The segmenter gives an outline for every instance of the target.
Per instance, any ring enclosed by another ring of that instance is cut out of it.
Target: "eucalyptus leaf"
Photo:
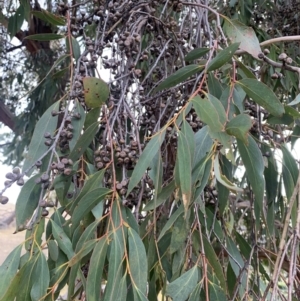
[[[45,140],[42,138],[44,133],[41,129],[44,129],[52,135],[55,131],[57,126],[57,122],[58,116],[52,116],[51,111],[59,111],[59,102],[56,102],[48,108],[41,118],[40,118],[35,127],[33,134],[28,150],[27,154],[25,155],[25,159],[22,170],[23,172],[27,172],[28,177],[32,174],[32,170],[30,170],[34,165],[36,161],[40,160],[42,156],[46,153],[49,147],[44,144]]]
[[[223,50],[219,52],[215,58],[209,62],[208,66],[207,67],[207,72],[212,71],[221,67],[229,61],[233,56],[238,48],[239,48],[240,42],[238,42],[229,46]]]
[[[205,64],[203,63],[202,65],[194,64],[189,65],[181,68],[167,78],[157,86],[154,90],[154,92],[157,92],[174,86],[186,80],[203,69],[204,69]]]
[[[268,86],[261,82],[255,79],[247,78],[248,79],[243,79],[237,82],[237,85],[241,86],[249,97],[250,97],[257,103],[261,106],[265,108],[269,113],[275,116],[280,116],[285,112],[284,107],[279,100],[275,94]]]

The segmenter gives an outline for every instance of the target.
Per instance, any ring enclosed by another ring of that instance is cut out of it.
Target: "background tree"
[[[13,163],[19,162],[26,147],[22,171],[17,166],[9,173],[1,194],[1,203],[7,203],[5,192],[15,182],[23,187],[16,205],[16,231],[26,231],[24,245],[26,252],[21,256],[22,245],[13,250],[1,268],[0,300],[56,300],[67,284],[68,291],[67,300],[199,300],[299,300],[299,189],[300,181],[298,164],[291,152],[299,135],[299,28],[294,12],[300,4],[296,1],[120,1],[90,1],[66,3],[47,3],[47,9],[42,9],[42,3],[8,2],[0,16],[5,54],[2,58],[2,88],[1,120],[16,132],[13,142],[7,150]],[[25,98],[18,119],[6,121],[4,117],[17,112],[20,100]],[[20,40],[20,46],[9,45],[9,35]],[[30,177],[24,185],[24,176]]]

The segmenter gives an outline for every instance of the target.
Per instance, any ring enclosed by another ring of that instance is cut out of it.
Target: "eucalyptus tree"
[[[299,166],[292,152],[300,133],[299,112],[299,27],[293,12],[300,4],[296,1],[132,1],[94,1],[31,3],[26,1],[10,2],[0,16],[5,50],[2,65],[2,81],[5,103],[14,113],[21,98],[25,106],[12,127],[15,131],[14,145],[7,152],[17,151],[11,158],[16,164],[23,159],[22,169],[15,167],[8,175],[1,194],[2,205],[8,202],[7,192],[14,183],[23,186],[16,205],[16,232],[24,231],[24,243],[15,248],[1,267],[0,300],[57,300],[67,286],[66,300],[249,300],[299,300],[298,252],[299,244]],[[9,47],[9,38],[17,37],[21,44]],[[9,66],[16,66],[9,74]]]

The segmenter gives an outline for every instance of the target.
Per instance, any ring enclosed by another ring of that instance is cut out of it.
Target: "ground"
[[[15,224],[14,222],[9,225],[10,226],[5,227],[4,225],[0,225],[0,266],[4,261],[5,259],[8,255],[13,249],[24,241],[25,236],[25,232],[20,232],[16,234],[12,234],[15,232]],[[16,205],[12,204],[7,203],[9,204],[3,205],[0,204],[0,223],[8,216],[14,211],[15,206]]]

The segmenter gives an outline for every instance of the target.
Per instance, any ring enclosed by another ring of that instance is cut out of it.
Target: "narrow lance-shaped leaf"
[[[159,150],[161,145],[164,140],[165,134],[165,129],[162,130],[162,131],[151,138],[146,147],[143,151],[134,170],[130,179],[129,185],[128,187],[127,196],[138,183],[140,181],[148,167],[150,166],[151,162]]]
[[[220,132],[224,130],[224,128],[225,124],[222,124],[220,118],[219,113],[216,108],[208,98],[203,98],[203,99],[198,95],[192,99],[192,101],[193,105],[196,112],[200,119],[204,122],[210,127],[212,131],[216,132]],[[220,113],[221,116],[223,114],[221,113]]]
[[[188,235],[188,232],[187,223],[184,217],[183,216],[179,216],[172,226],[172,233],[170,246],[169,250],[170,254],[173,254],[174,253],[181,248],[184,244]]]
[[[50,280],[50,274],[48,266],[47,261],[44,254],[41,251],[38,256],[37,262],[33,274],[33,284],[30,292],[31,300],[34,301],[38,301],[45,295],[46,295],[47,290]]]
[[[111,237],[112,241],[110,242],[109,259],[109,265],[107,277],[107,282],[105,292],[104,301],[114,301],[118,295],[119,289],[120,289],[119,284],[122,278],[123,274],[123,258],[125,249],[123,233],[123,229],[119,227],[119,229],[112,233]],[[127,239],[127,237],[124,238]]]
[[[20,29],[24,21],[25,14],[23,5],[20,5],[16,11],[15,14],[10,17],[8,21],[8,31],[10,34],[10,36],[11,38],[15,36],[15,35]]]
[[[216,277],[213,275],[214,280],[215,280],[214,282],[210,281],[209,284],[209,292],[210,300],[220,301],[224,301],[228,299],[225,292],[227,291],[222,288],[216,283],[217,281]]]
[[[8,288],[11,281],[12,281],[18,270],[20,259],[21,252],[22,248],[22,245],[19,245],[9,254],[3,263],[0,267],[0,280],[1,278],[0,285],[0,300],[4,295],[5,293]]]
[[[182,132],[179,132],[178,139],[178,149],[177,156],[179,169],[180,187],[181,189],[183,202],[185,210],[185,215],[186,215],[190,204],[192,192],[192,178],[191,174],[192,170],[192,166],[191,162],[192,160],[190,152],[186,150],[189,146],[190,141],[188,141]]]
[[[25,263],[20,269],[11,282],[5,293],[0,300],[1,301],[5,301],[26,300],[30,300],[30,290],[32,283],[32,274],[36,261],[36,255],[35,257],[25,262]]]
[[[36,175],[27,181],[22,188],[20,193],[16,202],[16,230],[17,232],[20,227],[21,226],[25,226],[26,224],[32,216],[33,212],[34,212],[38,205],[40,195],[41,187],[41,186],[36,184],[35,182],[39,175]]]
[[[81,259],[88,254],[94,249],[97,242],[97,239],[93,239],[88,241],[83,245],[83,246],[71,259],[68,264],[70,267],[75,265],[80,262]]]
[[[49,41],[61,39],[65,37],[66,36],[58,34],[50,33],[44,33],[42,34],[36,34],[25,37],[24,39],[40,41]]]
[[[231,182],[229,181],[225,175],[221,174],[221,172],[219,164],[219,159],[218,155],[216,155],[214,161],[214,171],[216,178],[222,185],[226,187],[230,190],[236,191],[239,192],[243,192],[243,189],[236,186]]]
[[[235,136],[236,138],[241,140],[245,143],[247,143],[247,136],[248,132],[252,126],[252,124],[250,116],[245,114],[240,114],[235,117],[228,122],[226,126],[226,132],[231,135]]]
[[[299,104],[300,102],[300,94],[298,94],[294,100],[287,105],[292,106]]]
[[[73,252],[72,244],[69,238],[66,234],[61,227],[52,220],[50,220],[51,222],[52,227],[53,235],[58,244],[59,248],[66,254],[69,260],[75,255],[74,250]]]
[[[178,278],[174,281],[170,283],[167,285],[166,294],[170,296],[171,297],[173,301],[178,301],[187,300],[187,299],[197,284],[198,280],[198,274],[199,274],[197,265],[196,264],[193,268],[183,274]]]
[[[44,143],[44,139],[42,138],[44,133],[40,130],[43,129],[51,134],[56,130],[57,122],[57,116],[52,116],[51,112],[54,110],[57,111],[59,110],[59,102],[56,102],[48,108],[41,118],[39,120],[36,125],[27,153],[25,156],[25,159],[22,170],[24,172],[34,165],[36,161],[40,159],[42,155],[44,155],[48,148]],[[30,176],[33,170],[27,172],[27,175]]]
[[[106,188],[99,188],[91,191],[84,196],[78,204],[78,205],[75,209],[72,218],[72,231],[74,231],[79,224],[83,217],[89,212],[99,203],[104,199],[107,194],[111,192],[112,191]]]
[[[208,72],[219,68],[228,62],[233,56],[236,51],[239,47],[240,43],[238,42],[239,43],[235,43],[229,46],[225,49],[219,52],[215,58],[209,62],[207,69]]]
[[[195,74],[203,69],[205,65],[204,61],[203,64],[204,65],[192,64],[184,67],[178,70],[167,78],[154,89],[154,93],[174,86],[186,80],[191,76]]]
[[[209,49],[211,48],[197,48],[195,49],[194,49],[188,53],[185,57],[185,61],[190,61],[198,59],[202,57],[211,50]]]
[[[212,104],[216,110],[218,114],[220,122],[223,124],[225,124],[227,120],[227,116],[223,105],[222,105],[221,101],[211,94],[209,93],[208,92],[207,97],[208,99]]]
[[[47,11],[47,10],[42,9],[39,11],[32,11],[32,14],[40,19],[45,21],[55,26],[63,26],[66,24],[66,20],[64,17],[60,16],[58,16]]]
[[[85,111],[80,103],[76,99],[76,110],[80,115],[80,119],[74,119],[72,123],[73,127],[73,131],[72,132],[73,136],[71,140],[69,142],[69,147],[71,152],[74,148],[79,138],[85,122]]]
[[[275,116],[280,116],[285,112],[284,107],[279,100],[275,94],[268,86],[261,82],[255,79],[248,78],[238,81],[236,84],[241,86],[248,96],[250,97],[257,103],[261,106],[265,108],[269,113]]]
[[[147,270],[148,272],[147,263],[147,258],[145,248],[143,243],[136,231],[129,227],[128,232],[129,257],[129,262],[130,276],[135,287],[145,294],[147,289]]]
[[[227,18],[227,17],[223,16],[224,20],[224,25],[223,27],[224,31],[229,38],[230,41],[234,43],[236,42],[240,42],[239,48],[247,52],[253,56],[253,57],[258,58],[258,55],[261,51],[260,45],[255,33],[252,27],[249,27],[245,25],[237,20]]]
[[[245,145],[241,140],[237,140],[237,146],[243,162],[245,166],[247,175],[255,195],[255,201],[261,211],[263,209],[264,191],[265,183],[263,173],[264,175],[264,165],[263,158],[261,152],[256,143],[254,139],[249,135],[248,137],[248,141]]]
[[[98,130],[99,124],[96,122],[86,129],[82,135],[78,140],[74,147],[73,151],[70,153],[69,158],[74,161],[75,161],[83,154],[95,137],[96,134]]]
[[[158,242],[165,234],[172,226],[179,216],[184,213],[184,207],[182,204],[171,216],[168,220],[166,224],[164,226],[158,238]]]
[[[214,250],[211,244],[205,236],[203,236],[203,244],[205,252],[205,256],[210,266],[212,267],[213,271],[213,272],[217,277],[223,290],[226,291],[226,282],[222,267]]]
[[[73,212],[79,202],[86,194],[95,189],[101,187],[100,183],[102,182],[104,176],[105,170],[100,170],[87,178],[83,187],[78,195],[74,201],[73,202],[70,211]]]

